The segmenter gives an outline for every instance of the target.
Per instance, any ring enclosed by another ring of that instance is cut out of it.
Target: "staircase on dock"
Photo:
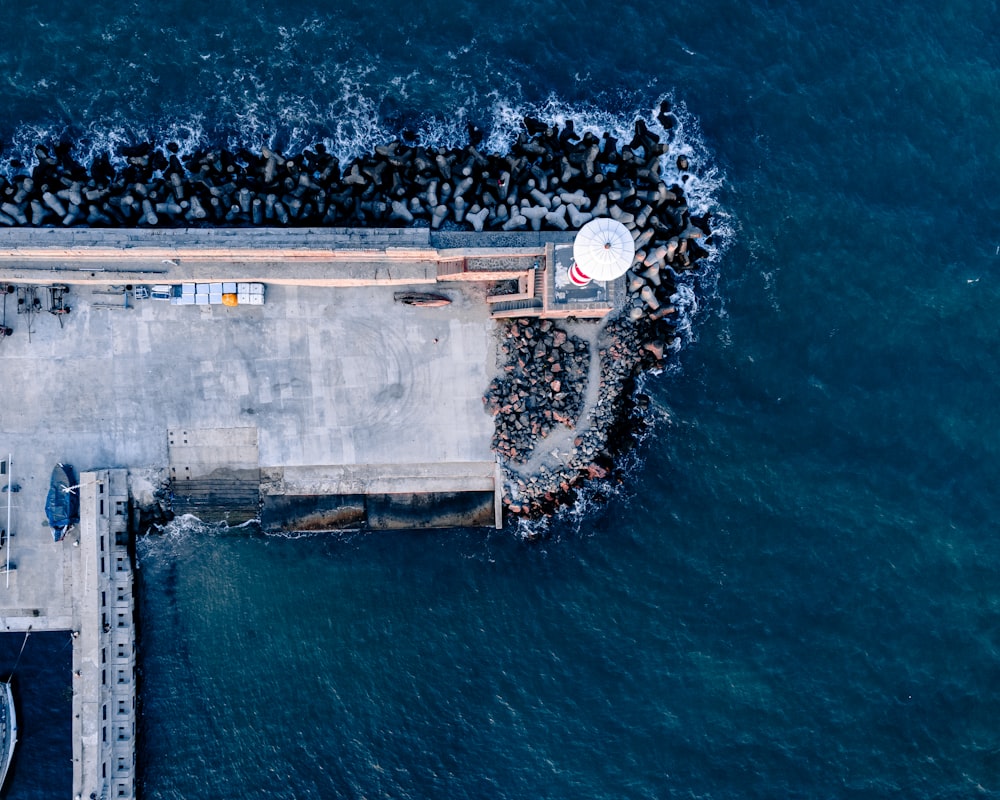
[[[529,275],[526,287],[522,284],[525,290],[510,296],[510,299],[499,299],[491,298],[491,313],[494,318],[520,316],[540,316],[544,309],[544,295],[547,269],[542,268],[533,270]]]
[[[542,305],[541,301],[534,298],[523,298],[505,301],[500,301],[493,304],[492,309],[492,317],[533,316],[541,313],[542,309]]]
[[[168,429],[168,454],[172,512],[176,515],[193,514],[203,521],[237,524],[258,518],[260,503],[260,475],[258,455],[258,432],[255,426],[206,429]]]
[[[232,524],[240,524],[258,517],[260,501],[260,479],[230,476],[208,476],[210,477],[175,480],[171,483],[171,509],[176,516],[191,514],[206,522],[228,522]]]

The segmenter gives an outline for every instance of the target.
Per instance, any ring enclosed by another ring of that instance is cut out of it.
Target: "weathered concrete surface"
[[[44,506],[52,464],[45,471],[44,480],[38,480],[27,471],[38,472],[39,468],[34,467],[35,459],[27,458],[22,462],[15,453],[13,460],[13,481],[22,488],[17,494],[0,493],[0,529],[5,529],[4,544],[0,549],[0,568],[6,566],[8,556],[13,570],[0,576],[0,631],[71,630],[80,610],[73,583],[79,560],[79,549],[71,544],[78,539],[76,531],[71,532],[66,541],[55,544],[45,519]],[[14,446],[8,437],[3,437],[1,460],[8,461],[8,445]],[[0,475],[0,487],[7,486],[10,474]],[[9,530],[7,500],[11,501]]]
[[[73,797],[81,797],[134,798],[135,794],[136,687],[132,572],[126,545],[128,491],[126,470],[104,470],[80,475],[80,522],[76,550],[75,594],[79,609],[74,623],[73,694]]]
[[[40,525],[49,472],[56,461],[74,464],[78,471],[107,466],[168,466],[168,430],[256,428],[259,467],[310,467],[318,465],[411,465],[418,484],[423,464],[491,462],[492,419],[483,411],[481,397],[495,370],[492,324],[479,288],[446,288],[453,305],[429,309],[395,304],[391,287],[324,288],[269,285],[264,306],[173,306],[162,300],[141,300],[131,310],[98,308],[93,303],[121,301],[78,286],[66,298],[73,311],[61,320],[47,313],[31,316],[31,342],[28,338],[29,317],[8,311],[7,320],[15,335],[0,340],[0,374],[6,390],[0,408],[0,448],[14,452],[16,479],[24,489],[15,499],[25,513],[17,526],[48,535]],[[57,591],[55,569],[41,583]],[[241,467],[245,453],[234,450],[231,460]],[[218,451],[220,463],[228,461],[223,442]],[[52,593],[41,591],[38,602]]]
[[[464,461],[460,462],[444,461],[424,464],[394,463],[314,466],[308,467],[285,466],[266,470],[262,484],[263,494],[287,494],[348,495],[360,493],[397,494],[419,493],[423,491],[491,491],[494,483],[495,460],[480,462]]]
[[[127,261],[109,250],[102,253],[88,253],[86,259],[77,251],[60,254],[38,254],[30,259],[0,261],[0,284],[58,284],[100,286],[115,284],[177,284],[185,282],[262,282],[274,285],[348,287],[378,284],[402,287],[433,284],[437,282],[438,260],[429,257],[392,260],[364,260],[357,256],[350,259],[315,258],[290,261],[282,250],[250,254],[222,251],[216,259],[204,253],[172,263],[170,250],[159,253],[145,251],[131,254]]]
[[[413,228],[377,229],[351,228],[221,228],[217,227],[156,229],[34,228],[0,229],[0,260],[38,258],[38,251],[48,249],[56,254],[71,249],[84,253],[88,251],[98,253],[103,249],[112,251],[117,259],[148,250],[173,256],[212,259],[237,251],[254,259],[255,254],[282,251],[291,259],[330,258],[342,253],[347,257],[357,257],[358,251],[370,253],[379,258],[426,249],[430,247],[430,230]]]
[[[263,495],[261,507],[261,524],[269,530],[304,531],[359,530],[367,524],[366,497],[362,495],[299,494],[295,495]]]
[[[487,527],[493,523],[494,510],[494,494],[492,490],[488,492],[433,493],[422,493],[418,495],[380,494],[369,495],[365,498],[368,524],[371,528],[380,530],[442,528],[469,526]]]
[[[546,247],[540,233],[517,237],[476,234],[443,242],[449,249],[439,249],[431,244],[429,229],[246,229],[200,228],[180,229],[0,228],[0,283],[71,284],[156,283],[254,281],[289,285],[336,286],[434,284],[442,264],[460,264],[464,258],[543,257]]]

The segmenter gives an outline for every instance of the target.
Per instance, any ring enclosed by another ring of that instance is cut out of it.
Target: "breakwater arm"
[[[588,427],[600,434],[580,432],[573,477],[562,468],[537,494],[545,501],[608,458],[608,432],[636,373],[661,366],[675,345],[676,293],[681,274],[696,270],[713,235],[710,216],[691,213],[684,190],[692,168],[685,156],[669,157],[670,145],[639,119],[629,140],[575,130],[571,122],[559,127],[526,117],[523,131],[504,154],[481,151],[482,134],[471,127],[466,147],[425,147],[396,140],[343,165],[320,145],[289,156],[266,148],[259,151],[214,149],[181,156],[176,147],[145,144],[126,149],[114,163],[107,154],[86,165],[73,161],[70,148],[38,146],[31,170],[13,164],[0,183],[0,221],[13,241],[23,236],[25,244],[0,248],[0,281],[127,284],[246,280],[308,286],[419,285],[444,280],[503,279],[503,269],[474,275],[469,248],[429,247],[433,237],[536,236],[537,244],[512,254],[536,263],[535,274],[522,268],[514,298],[491,297],[493,317],[527,315],[503,334],[509,341],[507,378],[517,391],[504,402],[504,385],[493,386],[486,400],[497,424],[496,453],[509,466],[525,461],[553,429]],[[608,217],[622,223],[634,239],[635,257],[622,283],[624,299],[604,300],[584,315],[585,307],[555,309],[553,244],[597,217]],[[535,375],[529,367],[538,341],[524,341],[538,316],[601,316],[613,310],[601,344],[593,336],[591,366],[586,381],[545,367]],[[517,502],[522,475],[508,473],[509,508],[541,510],[539,504]],[[70,246],[51,245],[52,234],[77,238]],[[283,229],[289,234],[289,247],[272,245]],[[577,402],[584,392],[592,396],[587,404]]]

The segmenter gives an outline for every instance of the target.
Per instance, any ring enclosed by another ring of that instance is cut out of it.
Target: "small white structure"
[[[632,264],[635,254],[635,243],[629,230],[622,223],[610,218],[597,218],[584,225],[577,234],[573,247],[573,253],[575,262],[569,273],[571,281],[578,286],[585,286],[592,280],[603,281],[612,281],[625,274]]]
[[[179,293],[175,292],[171,299],[171,303],[177,305],[263,305],[265,286],[260,283],[212,282],[210,283],[185,283],[181,285]]]
[[[241,283],[237,283],[237,297],[239,305],[264,305],[264,285],[257,283]]]

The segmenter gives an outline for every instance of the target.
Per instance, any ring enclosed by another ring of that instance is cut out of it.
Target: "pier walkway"
[[[54,542],[44,516],[45,489],[36,488],[34,476],[17,472],[26,465],[5,458],[3,468],[23,488],[12,496],[11,525],[0,553],[4,563],[9,554],[13,570],[0,578],[0,630],[7,632],[63,631],[72,641],[72,782],[74,798],[135,798],[135,655],[133,575],[127,545],[128,486],[126,470],[103,470],[81,474],[79,487],[81,521],[59,542]],[[2,508],[5,527],[7,507]]]
[[[74,767],[73,776],[74,798],[133,799],[136,793],[136,662],[133,578],[128,548],[128,491],[126,470],[117,469],[83,473],[80,477],[80,504],[81,520],[76,545],[79,556],[75,576],[78,621],[74,650],[73,741]],[[69,546],[64,541],[52,546]]]
[[[95,230],[20,229],[0,232],[0,284],[67,285],[68,315],[34,314],[17,314],[15,295],[7,295],[6,324],[15,334],[0,340],[0,374],[16,390],[0,408],[0,440],[20,456],[26,472],[43,480],[57,459],[83,469],[112,466],[159,471],[175,480],[178,497],[207,497],[213,492],[245,498],[263,469],[284,495],[312,495],[310,487],[297,484],[296,470],[350,484],[362,495],[390,492],[431,493],[477,491],[493,499],[491,421],[480,400],[496,369],[492,321],[482,282],[455,280],[437,284],[437,272],[461,260],[484,258],[495,270],[497,258],[538,261],[546,249],[539,236],[519,248],[431,247],[429,230],[370,231],[260,230]],[[126,293],[126,285],[232,280],[264,282],[267,298],[263,306],[179,306]],[[401,288],[423,289],[429,283],[452,301],[445,309],[402,306],[392,296]],[[245,504],[228,518],[233,523],[255,516],[258,510]],[[186,432],[201,449],[169,440],[171,432]],[[372,465],[393,465],[395,482],[386,482]]]
[[[548,242],[566,237],[560,234],[434,234],[428,229],[203,228],[195,229],[99,229],[15,228],[0,230],[0,282],[87,285],[237,281],[254,281],[277,285],[344,287],[378,285],[434,284],[440,276],[462,277],[457,272],[481,280],[529,269],[545,254]]]
[[[33,287],[33,294],[6,294],[3,324],[14,334],[0,340],[0,373],[14,390],[0,406],[0,437],[41,481],[57,459],[83,469],[112,466],[162,471],[174,481],[180,511],[227,505],[231,524],[256,517],[255,496],[275,524],[310,507],[316,486],[352,487],[352,498],[421,493],[444,500],[453,494],[474,492],[493,503],[489,520],[481,503],[468,519],[473,524],[501,524],[491,447],[492,421],[480,401],[497,368],[493,323],[499,303],[486,303],[488,290],[498,279],[533,288],[553,279],[548,265],[557,242],[564,245],[572,234],[432,232],[428,229],[96,229],[18,228],[0,231],[0,287]],[[135,295],[136,285],[258,281],[266,285],[266,302],[260,306],[181,306]],[[430,289],[452,301],[446,308],[411,307],[394,301],[394,291]],[[71,312],[57,316],[47,314],[49,286],[69,287],[60,300]],[[201,443],[199,453],[171,442],[169,432],[183,431]],[[399,518],[399,527],[433,526],[433,514]],[[301,504],[268,503],[275,496],[301,498]],[[545,311],[538,300],[520,315]],[[392,516],[378,513],[382,525]]]

